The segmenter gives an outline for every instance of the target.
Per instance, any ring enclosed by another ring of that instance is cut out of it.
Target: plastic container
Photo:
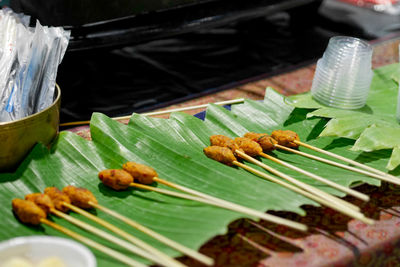
[[[66,267],[96,267],[96,260],[92,252],[87,248],[81,244],[69,239],[49,236],[30,236],[28,237],[18,237],[0,243],[0,266],[7,261],[14,258],[22,259],[27,261],[30,263],[36,263],[50,257],[55,257],[61,260]]]
[[[319,102],[325,105],[337,108],[348,109],[357,109],[363,107],[366,103],[373,74],[371,69],[372,49],[369,44],[357,38],[342,36],[338,36],[330,39],[328,46],[322,58],[318,60],[311,90],[312,96]]]

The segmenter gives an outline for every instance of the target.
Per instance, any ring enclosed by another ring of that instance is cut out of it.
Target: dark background
[[[14,6],[39,18],[43,23],[51,25],[62,25],[73,31],[70,46],[59,69],[57,81],[62,89],[61,122],[89,119],[94,110],[112,116],[126,115],[135,112],[142,112],[238,85],[246,81],[266,77],[308,64],[321,57],[330,37],[337,35],[347,35],[372,40],[399,31],[399,16],[376,12],[370,9],[357,7],[334,0],[319,1],[305,0],[268,1],[264,0],[250,1],[225,1],[221,0],[201,1],[164,1],[164,6],[158,6],[160,1],[150,1],[154,6],[141,6],[139,10],[128,6],[128,1],[117,1],[122,6],[110,6],[113,1],[97,2],[95,12],[83,4],[78,7],[71,4],[76,1],[38,1],[42,6],[39,10],[31,1],[14,1]],[[77,9],[83,7],[93,11],[80,14]],[[81,1],[89,5],[91,1]]]

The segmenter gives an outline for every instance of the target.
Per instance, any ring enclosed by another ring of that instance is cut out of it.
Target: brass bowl
[[[0,123],[0,172],[9,171],[14,170],[30,151],[36,143],[40,142],[46,145],[48,145],[58,133],[61,91],[58,85],[56,83],[56,92],[53,104],[49,107],[37,113],[16,121]]]

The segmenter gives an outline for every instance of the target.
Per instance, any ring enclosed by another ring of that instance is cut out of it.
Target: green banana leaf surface
[[[369,152],[376,150],[388,149],[392,150],[392,155],[386,167],[387,169],[392,170],[400,165],[400,125],[396,118],[396,111],[398,95],[398,90],[399,64],[392,64],[374,70],[374,75],[366,105],[363,108],[355,110],[346,110],[333,108],[324,106],[315,101],[309,93],[294,96],[290,98],[293,106],[303,108],[316,109],[307,115],[308,118],[315,116],[329,118],[331,119],[321,133],[321,136],[331,136],[351,138],[356,140],[352,150]]]
[[[364,163],[382,170],[387,163],[391,153],[387,150],[364,153],[349,150],[355,141],[347,138],[318,137],[325,126],[328,119],[320,118],[306,118],[309,109],[294,108],[286,103],[283,97],[268,87],[264,102],[247,100],[242,104],[233,106],[231,111],[217,105],[209,105],[204,121],[183,113],[173,113],[169,119],[151,118],[134,114],[128,125],[121,124],[102,114],[94,113],[91,120],[90,128],[92,140],[88,141],[75,134],[68,132],[61,132],[49,150],[40,144],[36,146],[14,174],[0,174],[0,214],[2,214],[2,226],[0,230],[0,241],[18,236],[39,235],[64,236],[58,232],[44,225],[35,227],[24,225],[15,218],[11,210],[11,199],[16,198],[24,198],[25,194],[42,191],[49,186],[63,187],[67,185],[73,185],[87,188],[94,193],[99,203],[128,217],[186,246],[197,249],[208,240],[217,235],[225,233],[230,222],[246,216],[235,212],[187,200],[180,199],[142,190],[132,189],[120,192],[114,191],[102,185],[97,177],[98,172],[106,168],[119,168],[127,161],[134,161],[152,166],[160,177],[208,194],[261,211],[290,211],[301,215],[305,215],[302,205],[316,205],[318,204],[287,189],[253,175],[241,169],[224,165],[210,159],[203,155],[202,149],[209,145],[209,136],[213,134],[224,134],[231,137],[240,136],[249,131],[270,133],[273,129],[288,129],[296,131],[303,141]],[[340,184],[350,186],[355,183],[362,182],[380,186],[379,181],[354,173],[323,164],[300,156],[284,152],[274,151],[274,155],[295,165],[316,173]],[[178,252],[129,227],[100,211],[92,210],[91,212],[173,256],[180,256]],[[270,162],[265,159],[260,160],[302,181],[339,196],[344,194],[302,175]],[[136,257],[123,249],[91,235],[61,219],[51,215],[52,220],[100,243],[107,245],[130,256]],[[98,261],[98,266],[121,266],[119,262],[93,249]],[[72,216],[87,222],[92,223],[78,214],[71,213]],[[153,184],[163,189],[163,185]]]

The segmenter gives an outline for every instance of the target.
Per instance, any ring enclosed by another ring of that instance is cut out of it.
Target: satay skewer
[[[128,162],[123,165],[124,170],[112,169],[114,170],[104,170],[99,173],[99,178],[103,184],[116,190],[122,190],[131,187],[135,187],[173,196],[191,200],[231,210],[255,217],[259,219],[263,219],[275,223],[287,226],[300,231],[307,231],[307,226],[303,224],[291,221],[280,217],[257,211],[253,209],[246,207],[221,199],[212,197],[206,194],[202,196],[207,195],[208,199],[201,197],[197,197],[192,194],[183,194],[178,192],[162,189],[161,189],[145,185],[153,183],[158,176],[154,169],[146,165],[140,164],[133,162]],[[141,183],[133,183],[134,178]],[[199,194],[204,194],[194,190],[191,192],[195,192]]]
[[[178,250],[187,255],[209,266],[214,264],[214,260],[198,252],[188,248],[153,231],[126,217],[99,204],[93,194],[88,190],[84,188],[80,188],[73,186],[68,186],[63,188],[63,193],[69,196],[72,203],[68,203],[62,202],[62,205],[92,220],[94,220],[112,231],[116,231],[117,230],[108,224],[104,224],[104,221],[84,211],[84,209],[95,208],[102,210],[141,231],[149,235],[167,245]],[[151,247],[144,247],[146,243],[128,236],[134,244],[137,244],[144,249],[150,249],[152,253],[159,254],[161,258],[168,257],[168,260],[176,263],[180,263],[158,250],[151,250]],[[127,236],[121,230],[118,234]]]
[[[87,205],[88,200],[92,200],[93,202],[97,202],[97,200],[89,190],[72,186],[67,186],[61,191],[54,187],[49,187],[45,189],[45,194],[51,199],[54,204],[53,208],[47,204],[49,212],[65,219],[85,229],[106,239],[111,242],[118,244],[123,244],[124,247],[133,252],[147,259],[163,266],[183,267],[184,265],[176,260],[148,244],[113,225],[77,207],[77,205],[87,208],[92,208],[88,203]],[[129,242],[115,237],[103,231],[76,219],[64,213],[69,210],[71,210],[80,214],[103,226],[113,232],[128,240]],[[43,205],[35,195],[37,194],[26,195],[26,199],[30,199],[35,202]]]
[[[194,250],[184,246],[156,232],[140,224],[135,221],[124,216],[97,203],[90,201],[88,203],[95,208],[104,212],[120,220],[138,230],[169,246],[186,255],[194,259],[207,265],[213,265],[215,260],[202,254]]]
[[[276,130],[271,133],[271,136],[276,139],[277,143],[276,147],[282,149],[318,160],[322,162],[330,164],[335,166],[340,167],[357,172],[362,173],[375,178],[395,184],[400,185],[400,178],[394,176],[366,165],[347,158],[302,142],[299,137],[295,132],[288,130],[284,131],[280,130]],[[365,170],[369,172],[362,172],[359,169],[350,167],[351,166],[342,167],[346,165],[331,161],[299,151],[295,152],[292,150],[283,148],[283,147],[290,148],[298,148],[299,146],[303,146],[310,149],[329,156],[346,162]]]
[[[252,149],[260,156],[266,158],[279,164],[303,174],[313,179],[330,186],[331,187],[355,197],[364,201],[369,201],[369,196],[347,187],[343,186],[332,181],[310,172],[302,169],[284,161],[263,152],[270,152],[275,149],[278,141],[277,141],[267,134],[249,132],[244,135],[244,137],[249,139],[258,144],[258,149]],[[215,137],[212,136],[210,140],[212,144]],[[245,138],[236,138],[242,140]],[[223,139],[227,140],[228,136]],[[244,152],[246,152],[244,148]]]
[[[379,175],[383,178],[388,178],[386,179],[381,179],[387,181],[400,185],[400,178],[389,174],[369,166],[358,162],[339,155],[319,148],[300,141],[298,140],[294,140],[294,144],[295,143],[299,145],[318,152],[329,156],[335,158],[353,165],[363,169]]]
[[[252,140],[254,136],[252,138],[242,137],[238,137],[233,140],[226,136],[220,135],[214,135],[210,137],[210,141],[211,145],[228,148],[235,154],[244,159],[252,162],[272,173],[290,182],[303,189],[335,203],[340,206],[347,207],[356,211],[360,211],[359,207],[327,193],[317,188],[300,181],[275,169],[253,158],[255,156],[260,156],[268,147],[273,149],[273,143],[276,141],[273,139],[269,138],[268,142],[262,142],[267,140],[257,139],[260,143]],[[259,135],[254,133],[248,133],[244,136],[254,135]],[[274,142],[269,142],[273,140]]]
[[[90,239],[46,219],[48,210],[47,211],[33,202],[33,201],[24,200],[20,199],[13,199],[12,203],[12,207],[13,211],[20,221],[25,224],[36,225],[42,223],[51,227],[93,248],[98,250],[111,257],[121,262],[133,267],[144,267],[147,266],[134,260],[126,256],[121,253],[100,244]]]
[[[281,180],[268,174],[264,172],[259,171],[253,168],[242,163],[238,162],[232,151],[228,147],[211,146],[204,149],[204,153],[210,158],[216,160],[229,166],[235,165],[244,169],[264,179],[271,181],[280,185],[286,188],[302,195],[310,199],[315,201],[320,204],[331,208],[348,216],[361,221],[368,224],[373,224],[374,221],[370,219],[365,217],[363,214],[353,210],[346,206],[340,205],[330,200],[327,200],[317,195],[313,194],[298,187]]]
[[[328,201],[313,194],[303,190],[299,188],[286,183],[282,181],[283,182],[279,184],[284,186],[313,200],[321,204],[329,207],[345,214],[353,218],[358,219],[368,224],[373,224],[373,220],[366,218],[363,214],[353,211],[355,210],[348,209],[345,211],[340,207],[335,205],[335,204]],[[161,193],[184,198],[191,199],[182,194],[171,191],[161,189],[143,185],[141,184],[132,184],[132,186]],[[257,175],[262,177],[275,182],[280,181],[279,179],[270,179],[274,177],[265,174],[254,169],[237,161],[234,161],[233,164],[237,166],[245,169]],[[166,185],[170,184],[173,187],[191,194],[194,193],[200,197],[203,195],[199,192],[193,192],[194,190],[189,189],[182,186],[176,185],[172,185],[169,183],[165,183],[160,179],[155,178],[155,180]],[[211,201],[214,199],[209,199],[209,196],[206,197]]]

